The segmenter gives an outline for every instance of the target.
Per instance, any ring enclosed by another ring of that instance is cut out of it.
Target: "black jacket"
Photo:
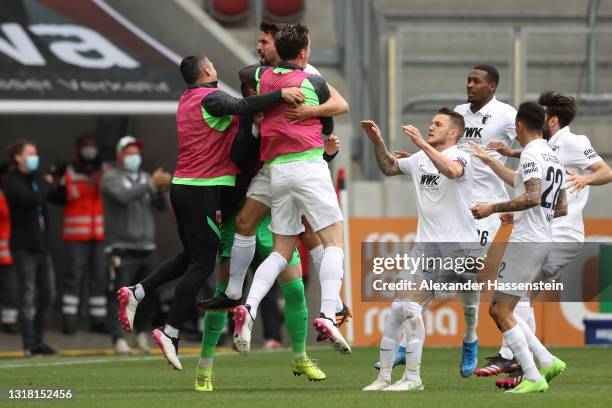
[[[11,223],[11,237],[10,244],[11,250],[46,251],[49,243],[48,226],[48,215],[46,203],[47,200],[60,205],[65,202],[65,191],[52,185],[43,179],[39,173],[24,174],[18,171],[11,171],[4,177],[3,190],[8,201]],[[38,185],[37,191],[33,188]]]

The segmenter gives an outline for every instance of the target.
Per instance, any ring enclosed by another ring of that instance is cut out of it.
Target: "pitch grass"
[[[361,392],[361,388],[373,381],[377,374],[372,365],[377,359],[377,348],[356,348],[351,356],[344,356],[328,349],[311,349],[309,354],[318,361],[328,378],[325,382],[311,383],[304,377],[294,377],[290,370],[291,355],[288,351],[276,352],[256,352],[245,358],[234,353],[217,356],[215,367],[215,391],[211,393],[197,393],[193,391],[193,385],[196,356],[182,356],[184,372],[173,372],[160,357],[132,358],[101,357],[79,358],[74,357],[0,360],[0,405],[7,405],[7,390],[13,388],[46,389],[51,388],[72,389],[76,398],[70,401],[15,402],[14,406],[116,407],[177,408],[194,406],[219,407],[245,407],[290,408],[306,406],[314,408],[325,407],[451,407],[499,406],[507,407],[612,407],[612,350],[603,348],[589,349],[554,349],[554,353],[567,362],[568,372],[553,381],[549,393],[534,395],[505,395],[495,387],[493,378],[476,378],[462,379],[458,373],[459,349],[428,348],[424,352],[422,370],[425,392],[405,393]],[[480,349],[480,358],[493,354],[492,349]],[[394,373],[394,381],[401,376],[404,367],[397,367]]]

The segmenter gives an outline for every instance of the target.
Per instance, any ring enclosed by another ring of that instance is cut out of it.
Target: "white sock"
[[[468,343],[472,343],[477,340],[478,311],[480,298],[480,291],[468,291],[461,293],[461,300],[463,305],[466,328],[465,330],[464,341]]]
[[[402,330],[400,342],[399,346],[402,347],[404,347],[405,350],[407,346],[406,339],[406,334],[405,336],[406,330],[406,322],[404,325],[404,329]]]
[[[508,346],[506,341],[504,337],[502,335],[502,345],[499,351],[499,354],[504,358],[509,360],[513,359],[514,355]]]
[[[406,346],[406,364],[404,376],[407,379],[417,383],[421,382],[420,375],[420,369],[422,353],[425,337],[425,329],[422,314],[422,309],[420,305],[411,301],[408,305],[408,309],[412,312],[412,316],[407,319],[404,325]]]
[[[527,300],[521,300],[516,305],[513,313],[527,323],[532,333],[536,334],[535,319],[533,309],[530,305],[530,302]],[[510,360],[514,357],[512,351],[508,348],[506,343],[504,339],[502,339],[502,346],[500,350],[500,354],[505,358]]]
[[[380,354],[380,369],[379,378],[390,383],[394,359],[394,356],[397,350],[403,325],[405,319],[402,310],[402,304],[398,301],[394,301],[391,306],[389,316],[384,324],[383,336],[381,341]]]
[[[262,263],[256,271],[246,302],[246,304],[250,306],[250,313],[252,318],[255,319],[257,314],[257,309],[261,301],[266,295],[283,269],[287,267],[287,262],[283,256],[276,252],[272,252]]]
[[[304,357],[307,357],[307,354],[304,352],[300,352],[302,353],[293,353],[294,359],[300,359]]]
[[[309,251],[312,261],[313,268],[316,275],[318,278],[320,275],[320,269],[324,254],[324,249],[323,245],[319,245]],[[336,307],[335,312],[338,313],[342,311],[344,306],[339,294],[336,300]]]
[[[318,278],[320,269],[324,254],[324,249],[323,245],[320,245],[308,251],[312,260],[312,264],[314,269],[314,272]]]
[[[209,359],[199,358],[198,362],[198,366],[202,367],[205,366],[212,366],[213,364],[213,359]]]
[[[335,321],[335,316],[337,301],[342,284],[343,270],[343,262],[344,254],[342,249],[338,247],[327,247],[324,252],[323,260],[322,260],[320,272],[321,298],[321,312],[326,317]]]
[[[529,349],[537,360],[541,366],[547,367],[551,365],[554,361],[554,357],[542,344],[536,336],[530,329],[525,321],[515,314],[515,318],[526,339],[527,344]]]
[[[228,286],[225,292],[228,297],[235,300],[238,299],[242,296],[242,290],[247,270],[254,257],[256,248],[256,236],[244,236],[237,233],[234,236],[233,245],[231,251],[231,255]]]
[[[517,361],[521,366],[525,376],[528,380],[535,381],[539,381],[541,377],[528,346],[526,338],[521,328],[517,323],[517,325],[503,333],[504,338],[509,347],[512,351]]]
[[[529,300],[520,300],[517,304],[515,308],[513,314],[521,318],[525,322],[526,322],[532,333],[536,334],[536,325],[534,311]]]
[[[140,283],[136,285],[134,291],[134,295],[137,301],[140,302],[145,296],[145,291],[142,285]]]
[[[179,330],[176,328],[168,324],[165,324],[163,331],[166,335],[172,338],[178,338]]]

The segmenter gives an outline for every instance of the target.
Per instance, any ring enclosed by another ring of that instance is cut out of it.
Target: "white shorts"
[[[491,247],[497,233],[501,226],[501,221],[499,218],[499,214],[494,213],[487,217],[483,219],[477,219],[476,222],[479,237],[478,237],[480,245],[483,250],[483,255],[485,255]]]
[[[499,292],[520,298],[526,294],[527,290],[520,289],[520,284],[531,283],[539,277],[544,265],[549,261],[551,249],[551,243],[543,243],[509,242],[507,246],[502,260],[499,267],[497,278],[497,282],[508,289],[498,289]],[[514,284],[518,285],[516,289],[510,288]]]
[[[416,270],[405,269],[399,272],[397,281],[401,280],[414,283],[416,288],[420,288],[423,281],[426,281],[430,286],[434,283],[442,284],[447,283],[464,283],[477,281],[476,271],[465,267],[467,258],[474,258],[480,255],[482,249],[475,243],[427,243],[419,242],[414,245],[410,255],[414,259],[421,258]],[[431,299],[441,297],[448,297],[457,293],[451,291],[439,292],[435,290],[429,293]],[[416,293],[425,293],[426,291],[415,289]],[[399,294],[400,298],[407,294]]]
[[[582,251],[584,243],[582,242],[553,242],[550,258],[543,268],[547,281],[558,280],[560,279],[562,274],[565,269]]]
[[[269,168],[261,168],[252,180],[249,186],[246,196],[250,198],[254,199],[260,202],[270,208],[271,207],[270,190],[270,175]]]
[[[290,236],[299,234],[305,230],[301,220],[301,214],[305,215],[314,231],[318,231],[333,224],[343,221],[342,215],[327,163],[323,159],[310,161],[297,161],[270,165],[269,170],[270,177],[271,207],[272,220],[269,228],[273,233]]]

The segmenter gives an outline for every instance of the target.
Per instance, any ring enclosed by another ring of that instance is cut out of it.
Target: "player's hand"
[[[304,94],[299,88],[295,87],[291,87],[287,88],[283,88],[281,91],[283,101],[291,105],[296,105],[300,104],[304,102]]]
[[[53,176],[50,174],[45,174],[43,177],[44,180],[51,184],[55,183],[54,182]]]
[[[489,156],[485,150],[483,149],[477,144],[471,141],[468,141],[468,145],[473,148],[473,155],[481,160],[484,164],[488,164],[491,163],[493,159]]]
[[[480,203],[475,205],[475,206],[471,208],[471,211],[475,219],[482,219],[487,217],[493,213],[493,205],[489,204]]]
[[[366,134],[371,141],[376,142],[383,139],[380,130],[378,126],[374,121],[370,120],[363,120],[360,122],[360,126],[365,130]]]
[[[283,116],[288,119],[294,123],[300,122],[311,118],[315,117],[315,111],[312,106],[308,106],[304,104],[300,104],[296,105],[292,105],[287,107],[283,110]]]
[[[340,146],[340,142],[338,137],[337,136],[332,134],[325,143],[325,145],[324,150],[327,155],[332,156],[336,154],[339,150]]]
[[[425,143],[426,143],[420,132],[415,126],[411,125],[406,125],[402,126],[402,132],[409,137],[414,144],[420,147],[421,146]]]
[[[513,157],[513,150],[501,142],[492,142],[487,145],[488,150],[489,149],[497,152],[503,156],[509,157]]]
[[[579,196],[581,190],[589,184],[588,175],[582,175],[570,170],[566,170],[567,176],[566,175],[567,186],[568,192],[575,192],[576,196]]]
[[[409,152],[403,151],[394,151],[394,155],[397,159],[406,158],[407,158],[413,155],[414,154]]]
[[[513,224],[513,213],[504,213],[500,215],[501,225],[504,226],[510,225]]]

